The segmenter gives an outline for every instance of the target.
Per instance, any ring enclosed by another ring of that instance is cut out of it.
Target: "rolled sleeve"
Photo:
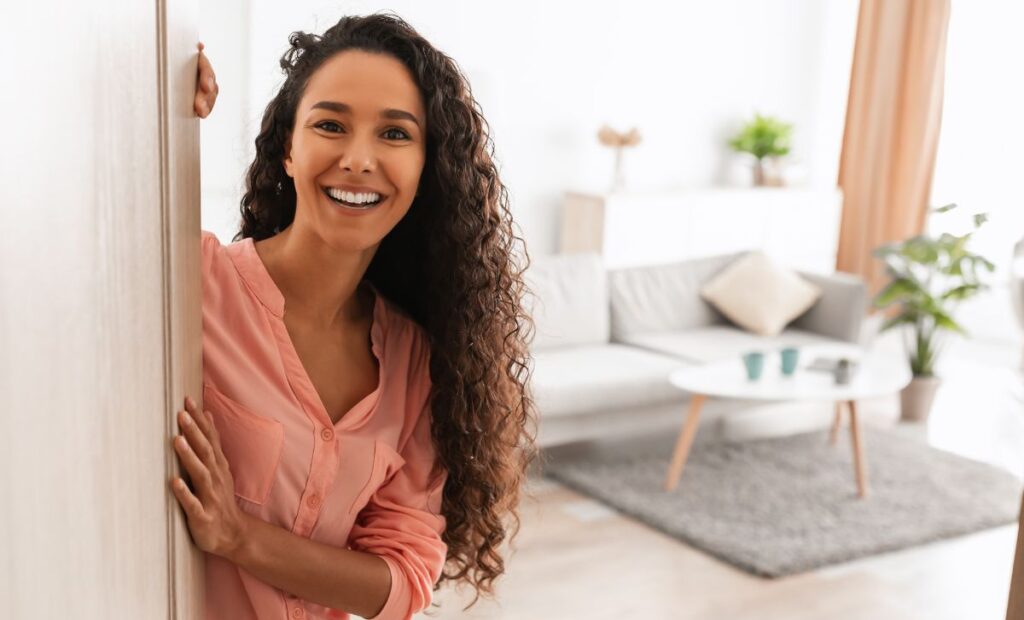
[[[202,275],[205,280],[210,271],[210,266],[214,260],[215,254],[222,246],[219,240],[214,233],[205,230],[201,230],[201,242],[200,246]]]
[[[382,609],[372,620],[406,620],[430,605],[434,585],[441,575],[447,554],[447,546],[441,538],[447,522],[441,512],[441,503],[447,472],[443,470],[430,480],[435,458],[430,434],[429,411],[424,411],[418,420],[414,431],[401,452],[405,462],[389,481],[378,489],[358,516],[350,534],[351,549],[372,553],[384,559],[392,576],[390,594]]]

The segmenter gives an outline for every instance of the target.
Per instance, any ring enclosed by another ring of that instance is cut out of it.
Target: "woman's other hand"
[[[191,398],[185,398],[186,411],[178,411],[178,423],[182,433],[172,438],[175,450],[184,469],[188,472],[193,488],[189,488],[181,478],[174,478],[171,484],[174,494],[186,513],[189,530],[196,545],[203,551],[224,557],[236,551],[244,542],[247,517],[236,503],[233,477],[221,447],[219,436],[212,417],[208,412],[201,411]]]
[[[205,46],[202,42],[198,43],[199,55],[198,61],[196,89],[194,101],[194,112],[201,118],[205,118],[211,113],[219,92],[219,87],[211,64],[203,51]]]

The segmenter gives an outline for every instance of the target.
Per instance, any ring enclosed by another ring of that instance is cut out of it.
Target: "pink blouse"
[[[424,331],[397,307],[390,304],[376,289],[371,332],[372,351],[379,363],[379,385],[334,425],[297,354],[283,321],[284,299],[258,256],[251,237],[223,246],[211,232],[202,231],[203,407],[213,415],[234,479],[237,504],[247,513],[317,542],[375,554],[385,561],[391,573],[391,591],[377,620],[406,619],[428,606],[448,550],[441,538],[446,522],[440,511],[445,472],[433,481],[428,479],[435,457],[430,431],[428,342]],[[207,620],[278,620],[312,618],[350,618],[348,613],[301,599],[261,581],[228,560],[207,553],[205,603]]]

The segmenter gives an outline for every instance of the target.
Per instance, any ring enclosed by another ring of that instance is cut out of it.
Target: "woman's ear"
[[[284,152],[283,165],[286,173],[289,177],[293,177],[292,169],[291,149],[291,134],[289,133],[286,138],[284,148]]]

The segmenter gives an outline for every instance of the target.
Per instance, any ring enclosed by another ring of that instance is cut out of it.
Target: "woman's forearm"
[[[241,543],[226,558],[265,582],[314,603],[371,618],[382,609],[390,593],[391,581],[389,568],[383,559],[375,555],[318,543],[246,514],[246,528]]]

